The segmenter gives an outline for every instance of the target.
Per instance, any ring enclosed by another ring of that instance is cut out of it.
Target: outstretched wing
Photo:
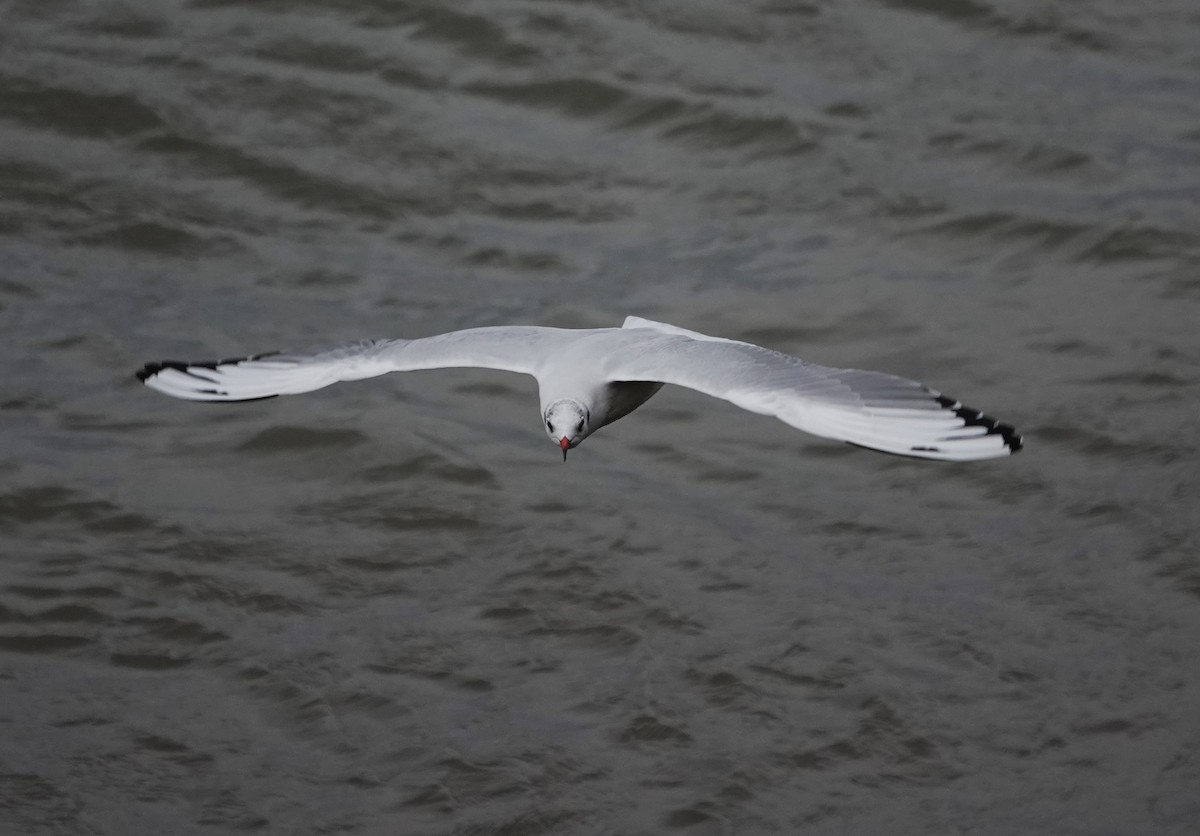
[[[481,367],[536,375],[543,360],[559,342],[565,342],[573,332],[562,329],[521,326],[468,329],[415,340],[367,340],[334,347],[297,352],[281,352],[209,362],[166,361],[147,364],[136,376],[148,386],[173,397],[202,401],[244,401],[312,391],[340,381],[363,379],[397,371],[458,367]]]
[[[903,456],[948,460],[971,460],[1005,456],[1020,450],[1023,442],[1012,426],[999,422],[917,382],[878,372],[824,367],[747,343],[716,339],[639,319],[625,328],[644,328],[646,339],[622,345],[605,360],[606,374],[611,381],[655,381],[687,387],[729,401],[752,412],[778,417],[787,424],[813,434]]]

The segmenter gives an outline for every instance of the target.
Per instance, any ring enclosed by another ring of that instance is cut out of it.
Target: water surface
[[[139,3],[12,0],[0,12],[0,795],[4,833],[704,834],[813,833],[1192,833],[1200,813],[1200,588],[1196,398],[1200,343],[1200,14],[1192,3],[879,0],[664,3],[147,0]],[[484,371],[414,372],[241,407],[213,408],[168,400],[139,386],[130,373],[148,359],[215,357],[369,336],[416,336],[489,323],[609,326],[631,313],[760,343],[826,364],[875,368],[923,380],[1019,426],[1028,450],[1014,459],[960,466],[898,460],[816,439],[693,393],[668,390],[561,461],[540,430],[533,380]]]

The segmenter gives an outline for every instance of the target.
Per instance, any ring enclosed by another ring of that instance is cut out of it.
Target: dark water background
[[[7,0],[0,8],[0,824],[3,834],[865,834],[898,833],[1187,834],[1200,822],[1200,472],[1197,418],[1200,309],[1200,7],[1193,1],[926,0],[581,2]],[[818,440],[692,393],[665,390],[637,414],[587,441],[564,467],[539,428],[534,381],[480,370],[394,376],[236,408],[177,403],[138,386],[130,373],[146,359],[212,357],[368,336],[414,336],[485,324],[610,325],[629,312],[767,345],[827,364],[875,368],[918,378],[1017,424],[1028,450],[1015,459],[958,466],[905,461]]]

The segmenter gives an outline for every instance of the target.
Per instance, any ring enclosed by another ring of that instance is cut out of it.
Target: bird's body
[[[1008,455],[1023,445],[1015,430],[911,380],[874,372],[823,367],[752,344],[710,336],[631,316],[621,328],[577,329],[519,326],[474,328],[413,340],[369,340],[328,349],[270,354],[203,363],[169,361],[147,364],[137,375],[148,386],[175,397],[204,401],[243,401],[311,391],[339,381],[368,378],[394,371],[455,367],[482,367],[530,374],[538,380],[542,416],[551,439],[566,452],[600,428],[629,414],[669,382],[729,401],[752,412],[773,416],[807,432],[898,455],[947,460],[985,459]]]

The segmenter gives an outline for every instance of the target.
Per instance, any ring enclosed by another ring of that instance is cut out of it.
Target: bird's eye
[[[553,427],[551,421],[547,420],[546,425],[549,430],[553,431]]]
[[[577,424],[576,429],[577,432],[582,431],[584,423],[583,419],[580,419]]]

